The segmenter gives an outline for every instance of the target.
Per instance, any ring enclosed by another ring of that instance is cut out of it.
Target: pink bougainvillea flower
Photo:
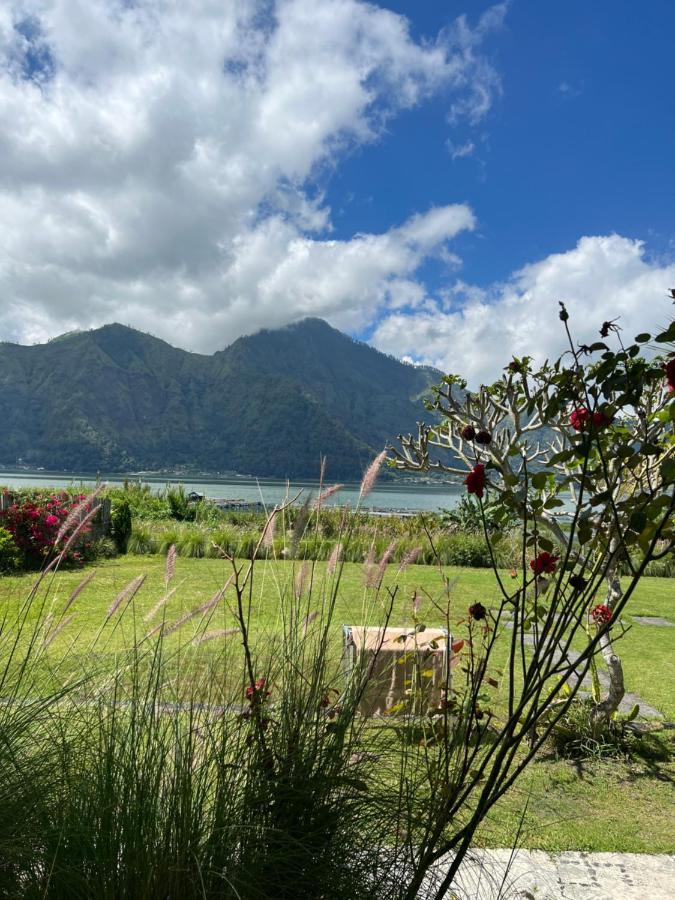
[[[612,618],[612,610],[605,604],[599,604],[591,610],[590,615],[595,624],[599,626],[608,624]]]
[[[534,574],[538,576],[542,574],[553,574],[556,569],[557,563],[560,558],[559,556],[555,556],[546,551],[543,551],[530,562],[530,567]]]
[[[480,499],[482,498],[486,481],[485,468],[483,464],[479,463],[474,466],[472,470],[467,476],[464,482],[467,487],[468,494],[474,494]]]

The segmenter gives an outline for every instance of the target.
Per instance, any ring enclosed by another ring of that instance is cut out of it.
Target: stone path
[[[473,852],[471,858],[465,861],[448,897],[458,900],[672,900],[675,896],[675,856],[637,854],[566,852],[554,855],[541,851],[482,850]]]
[[[675,623],[663,617],[649,616],[632,616],[632,620],[641,624],[650,625],[658,627],[675,627]]]
[[[619,706],[619,713],[626,715],[632,711],[635,705],[639,705],[639,719],[663,719],[663,714],[638,695],[630,692],[626,692]],[[668,626],[674,624],[665,619],[659,619],[655,617],[633,617],[636,621],[640,621],[660,627]],[[609,686],[609,678],[606,670],[598,668],[598,678],[603,689],[607,690]],[[580,696],[588,696],[591,685],[591,676],[587,674],[583,681]],[[535,639],[532,634],[527,633],[522,635],[523,643],[530,646],[534,645]],[[577,661],[578,654],[570,653],[567,658],[573,664]],[[506,628],[512,628],[513,624],[510,620],[504,623]],[[562,659],[562,651],[559,651],[560,659]],[[673,900],[675,900],[675,888],[673,894]]]

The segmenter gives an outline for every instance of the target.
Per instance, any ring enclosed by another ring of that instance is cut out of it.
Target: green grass
[[[674,807],[673,768],[667,761],[667,733],[652,738],[652,756],[590,760],[582,764],[556,759],[552,753],[543,754],[493,811],[479,833],[479,841],[490,846],[511,846],[526,807],[521,843],[526,846],[551,850],[569,849],[644,852],[673,852],[675,844],[670,824]],[[142,634],[142,616],[157,603],[164,591],[164,561],[158,557],[127,556],[99,564],[95,578],[72,605],[73,618],[49,650],[54,664],[67,653],[72,667],[102,624],[112,598],[140,572],[148,576],[134,603],[134,616],[126,616],[107,641],[107,652],[113,653],[132,641],[131,624],[135,620]],[[662,711],[668,721],[675,719],[675,706],[671,689],[674,671],[675,629],[633,624],[632,615],[662,616],[675,622],[675,592],[670,579],[644,578],[630,602],[623,620],[630,628],[619,643],[628,688]],[[225,581],[229,573],[225,562],[214,559],[180,558],[172,584],[179,588],[167,604],[167,620],[173,621],[211,596]],[[279,631],[279,586],[292,584],[293,562],[259,563],[253,588],[252,627],[273,635]],[[440,574],[429,566],[413,566],[396,578],[396,567],[392,564],[387,577],[399,584],[392,624],[409,624],[413,592],[423,593],[422,618],[429,625],[440,624],[429,597],[441,594]],[[493,575],[488,569],[445,569],[453,580],[452,607],[453,631],[461,637],[468,607],[477,600],[490,607],[497,606],[498,594]],[[377,610],[364,595],[362,565],[345,564],[335,622],[354,623],[377,620]],[[86,573],[80,570],[59,573],[49,584],[47,603],[58,610]],[[35,576],[0,578],[0,608],[9,612],[26,595]],[[217,641],[191,649],[193,664],[218,656]],[[214,618],[212,628],[233,627],[235,617],[223,602]],[[316,563],[316,578],[324,577],[325,563]],[[496,661],[505,657],[505,640]],[[337,651],[341,635],[336,627],[335,643]],[[184,627],[188,633],[195,625],[189,621]]]

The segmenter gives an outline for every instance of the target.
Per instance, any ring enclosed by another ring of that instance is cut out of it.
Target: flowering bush
[[[75,507],[86,501],[86,495],[72,495],[65,491],[60,491],[44,496],[36,495],[11,504],[8,508],[0,511],[0,525],[10,533],[26,565],[30,567],[39,567],[52,553],[61,529]],[[64,557],[64,562],[81,564],[90,546],[86,540],[78,541],[78,546],[70,548]],[[88,530],[86,526],[80,533],[84,536]]]
[[[416,437],[403,437],[392,461],[396,467],[416,471],[432,469],[464,477],[467,493],[476,497],[485,536],[491,547],[514,514],[522,522],[523,542],[519,583],[510,591],[498,580],[505,606],[536,643],[538,655],[552,652],[563,635],[570,641],[603,582],[607,585],[604,602],[589,614],[597,626],[588,637],[587,665],[592,668],[596,651],[603,655],[610,681],[606,697],[594,697],[595,719],[609,721],[625,693],[622,665],[611,638],[623,607],[650,561],[666,561],[675,544],[672,513],[675,508],[675,357],[670,351],[665,358],[643,353],[643,348],[655,344],[665,349],[675,343],[675,322],[659,334],[640,333],[631,344],[622,340],[616,322],[604,322],[598,332],[603,340],[587,345],[574,342],[568,323],[569,315],[563,303],[559,313],[569,347],[559,359],[535,369],[529,357],[511,360],[498,381],[471,391],[459,375],[446,375],[427,407],[442,419],[440,425],[421,426]],[[620,581],[621,568],[631,581],[626,589]],[[616,349],[605,342],[611,333]],[[489,504],[490,528],[485,512]]]

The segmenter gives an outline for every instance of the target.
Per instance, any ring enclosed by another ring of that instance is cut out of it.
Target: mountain
[[[414,431],[424,412],[421,399],[441,374],[433,369],[406,365],[338,332],[322,320],[309,318],[288,327],[241,338],[212,356],[189,353],[152,336],[115,323],[87,332],[72,332],[42,345],[0,344],[0,465],[13,466],[19,459],[26,465],[75,471],[190,468],[214,472],[236,472],[282,478],[316,478],[322,454],[327,456],[330,479],[358,479],[372,457],[400,432]]]

